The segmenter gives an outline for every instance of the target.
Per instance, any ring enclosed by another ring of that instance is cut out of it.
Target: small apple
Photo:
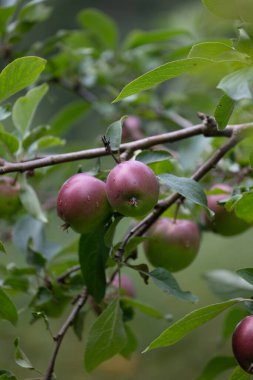
[[[0,218],[4,218],[7,219],[14,215],[17,212],[21,206],[20,197],[19,199],[20,191],[20,184],[12,178],[7,176],[4,176],[0,177]]]
[[[178,219],[175,221],[168,218],[159,218],[151,227],[147,232],[148,240],[144,242],[144,251],[149,262],[155,267],[162,267],[171,272],[176,272],[189,266],[195,258],[199,250],[200,242],[200,232],[198,226],[194,221],[188,220]]]
[[[126,161],[119,164],[111,170],[107,178],[106,185],[106,191],[109,202],[113,209],[125,216],[136,217],[144,216],[146,214],[151,211],[158,201],[159,193],[159,182],[153,171],[145,164],[139,161],[130,160],[132,161]]]
[[[253,314],[244,318],[236,327],[233,334],[232,339],[232,347],[234,355],[240,366],[248,373],[253,374]]]
[[[131,140],[136,140],[144,138],[144,135],[141,129],[141,122],[139,118],[137,116],[133,115],[129,115],[124,121],[123,123],[122,134],[122,140],[123,142]]]
[[[69,178],[62,186],[59,192],[57,202],[57,211],[60,218],[75,231],[82,234],[88,234],[107,221],[111,213],[111,209],[107,199],[105,188],[105,183],[102,181],[85,173],[78,173]]]
[[[226,184],[217,184],[212,186],[210,190],[220,189],[224,193],[216,194],[211,194],[207,196],[208,206],[213,212],[214,210],[215,215],[211,221],[206,215],[205,217],[206,223],[209,228],[214,232],[224,236],[232,236],[243,232],[251,226],[241,219],[237,217],[233,211],[230,212],[225,209],[225,207],[217,203],[227,198],[231,195],[233,190],[232,187]]]
[[[121,288],[123,294],[131,298],[135,298],[136,294],[136,290],[132,280],[130,277],[125,274],[121,274],[119,279],[119,275],[117,274],[114,278],[112,282],[112,285],[116,288],[118,289],[119,287],[119,280]]]

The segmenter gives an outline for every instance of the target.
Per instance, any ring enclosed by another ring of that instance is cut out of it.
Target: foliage
[[[208,207],[207,197],[216,192],[208,190],[215,183],[229,182],[234,191],[219,204],[229,213],[234,213],[251,227],[253,219],[252,140],[253,7],[250,0],[230,1],[203,0],[205,28],[198,27],[198,33],[180,26],[149,31],[133,30],[122,39],[117,22],[101,11],[94,9],[83,9],[78,12],[76,29],[59,31],[54,35],[38,41],[34,39],[29,46],[20,44],[38,23],[49,23],[52,9],[46,0],[21,2],[14,0],[5,2],[0,9],[0,175],[10,174],[14,184],[20,184],[20,208],[2,221],[3,229],[12,231],[10,243],[3,232],[0,247],[2,257],[7,256],[8,266],[1,265],[0,318],[14,325],[19,323],[20,306],[16,296],[24,300],[34,323],[41,319],[51,336],[51,319],[65,320],[52,342],[53,352],[41,375],[20,347],[18,337],[14,341],[16,365],[37,372],[46,380],[56,378],[54,371],[58,351],[68,329],[72,325],[78,339],[82,339],[86,314],[92,314],[94,321],[89,331],[84,354],[84,370],[89,372],[118,353],[128,359],[137,349],[136,333],[130,326],[136,310],[152,318],[170,320],[162,312],[141,300],[130,298],[122,285],[116,290],[112,280],[126,268],[140,275],[139,280],[150,286],[151,281],[169,296],[194,304],[194,310],[167,327],[144,351],[175,344],[189,333],[232,307],[227,315],[222,340],[229,339],[237,322],[252,311],[253,268],[239,269],[236,274],[225,270],[208,271],[205,277],[212,291],[224,301],[196,309],[198,297],[182,287],[174,276],[163,268],[150,269],[140,254],[147,230],[163,213],[174,218],[194,219],[204,233],[209,229],[206,217],[212,221],[213,213]],[[160,198],[155,208],[140,220],[131,220],[114,211],[105,224],[88,234],[80,235],[61,231],[59,241],[53,243],[48,236],[48,229],[54,230],[61,222],[55,218],[57,190],[71,175],[87,169],[89,174],[105,181],[113,163],[129,159],[140,160],[155,172],[160,182]],[[232,369],[230,379],[249,379],[248,375],[237,366],[233,358],[215,355],[197,379],[213,379],[226,370]],[[82,137],[91,120],[98,120],[104,131],[96,148]],[[25,264],[13,263],[8,253],[10,245],[23,254]],[[208,31],[210,17],[219,17],[220,26],[213,37]],[[43,102],[49,102],[50,95],[54,110],[53,118],[41,112]],[[197,135],[204,142],[196,152],[187,140]],[[127,129],[128,115],[134,116],[139,138],[135,139],[136,130]],[[119,241],[117,230],[122,221],[129,225],[129,229]],[[0,379],[18,380],[9,370],[0,369]],[[62,99],[59,107],[56,98],[60,92],[71,92],[71,102]],[[0,211],[6,201],[6,192],[0,187]],[[87,127],[77,131],[78,122]],[[195,126],[197,110],[200,121]]]

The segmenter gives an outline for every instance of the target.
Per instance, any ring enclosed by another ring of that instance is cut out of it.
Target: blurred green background
[[[136,317],[131,324],[138,337],[138,351],[129,362],[118,356],[103,364],[91,374],[84,373],[83,364],[83,354],[86,334],[94,318],[90,314],[85,321],[84,342],[79,342],[73,332],[69,331],[65,338],[60,351],[56,367],[57,378],[61,380],[106,380],[116,376],[123,380],[159,380],[165,378],[169,380],[195,380],[207,362],[214,354],[232,354],[229,340],[224,346],[219,343],[224,319],[224,314],[197,330],[181,342],[171,348],[155,350],[150,353],[141,354],[142,350],[169,324],[165,321],[155,320],[136,311]],[[113,1],[70,1],[56,0],[51,2],[55,9],[46,28],[41,24],[27,36],[28,41],[53,34],[61,28],[72,28],[75,24],[75,14],[84,7],[93,7],[103,10],[116,20],[123,36],[132,28],[148,29],[158,27],[168,27],[167,22],[179,7],[184,9],[183,15],[190,15],[198,2],[160,0],[155,2],[151,0],[129,0],[125,2]],[[223,238],[211,233],[203,233],[201,248],[198,256],[190,267],[175,275],[181,287],[196,294],[200,299],[198,307],[220,301],[211,292],[203,276],[206,271],[221,268],[232,270],[252,266],[252,254],[253,238],[252,229],[233,238]],[[8,323],[1,322],[0,364],[1,368],[12,369],[19,379],[24,379],[38,376],[21,369],[13,364],[14,348],[12,343],[18,335],[22,347],[36,367],[42,371],[46,368],[53,346],[52,340],[41,321],[31,326],[29,322],[31,317],[28,312],[22,310],[19,323],[15,330],[9,328]],[[174,321],[197,307],[196,306],[176,299],[163,293],[152,284],[146,286],[138,275],[131,272],[137,289],[138,298],[162,311],[173,315]],[[91,115],[87,126],[80,131],[81,125],[76,125],[72,138],[71,146],[79,148],[80,136],[85,139],[86,146],[97,144],[98,138],[104,131],[105,125],[100,125],[95,115]],[[59,89],[52,92],[40,112],[39,118],[51,117],[55,110],[55,103],[71,99],[70,95]],[[70,164],[67,168],[54,169],[45,187],[53,193],[57,194],[59,178],[62,178],[64,170],[68,173],[75,170],[78,164]],[[72,233],[63,235],[58,218],[53,214],[51,226],[47,232],[50,238],[56,242],[73,237]],[[24,264],[24,260],[11,244],[7,244],[8,260]],[[53,332],[57,332],[61,325],[61,321],[50,321]],[[92,169],[94,161],[83,164],[83,168]],[[24,301],[17,298],[21,311]],[[223,374],[218,380],[227,379],[229,374]],[[200,142],[197,138],[193,143],[197,147]],[[141,251],[139,262],[145,260]]]

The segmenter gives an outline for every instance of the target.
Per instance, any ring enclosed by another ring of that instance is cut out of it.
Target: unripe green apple
[[[119,164],[111,170],[107,178],[106,185],[106,191],[109,202],[113,209],[125,216],[138,217],[143,216],[152,210],[158,200],[159,194],[159,185],[158,180],[153,171],[146,165],[141,162],[132,160],[130,161],[126,161]]]
[[[232,341],[232,346],[234,355],[240,366],[248,373],[253,374],[253,314],[243,319],[236,327],[233,334]]]
[[[179,219],[175,221],[168,218],[162,218],[157,220],[147,232],[148,240],[144,242],[144,251],[149,262],[156,267],[162,267],[171,272],[177,272],[189,266],[195,258],[199,250],[200,242],[200,234],[198,226],[194,221]]]
[[[119,275],[117,274],[114,278],[112,282],[112,284],[115,288],[119,288],[119,281],[120,281],[120,285],[122,290],[124,294],[131,298],[135,298],[136,294],[136,290],[132,280],[130,277],[125,274],[121,274],[120,276],[120,280],[119,279]]]
[[[206,223],[212,231],[221,235],[226,236],[232,236],[243,232],[251,226],[241,219],[237,217],[233,211],[230,212],[226,210],[224,206],[217,204],[221,201],[227,198],[232,192],[232,187],[226,184],[217,184],[212,186],[210,190],[220,189],[224,192],[221,194],[211,194],[207,196],[208,206],[213,212],[214,210],[215,215],[212,220],[211,220],[206,217]]]
[[[85,173],[78,173],[69,178],[62,186],[59,192],[57,202],[57,211],[60,218],[75,231],[82,234],[86,234],[94,231],[99,226],[105,223],[108,219],[111,213],[111,209],[107,199],[105,188],[105,183],[102,181]]]
[[[0,218],[4,218],[7,219],[14,215],[19,209],[21,206],[20,197],[19,199],[20,191],[20,184],[12,178],[7,176],[4,176],[0,177]]]

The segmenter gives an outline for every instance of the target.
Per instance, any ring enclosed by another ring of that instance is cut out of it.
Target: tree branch
[[[56,359],[63,339],[66,333],[69,328],[73,323],[80,310],[82,307],[86,302],[88,298],[88,293],[86,289],[84,289],[79,295],[73,308],[66,320],[59,331],[57,335],[54,339],[55,339],[55,346],[45,375],[43,379],[44,380],[51,380],[53,375]]]
[[[201,124],[180,130],[166,133],[145,138],[127,143],[121,144],[119,149],[119,153],[135,151],[139,149],[146,149],[160,144],[171,143],[195,136],[199,135],[203,135],[206,137],[229,137],[232,135],[234,128],[245,126],[253,128],[253,123],[249,124],[234,126],[227,126],[226,129],[220,131],[207,127],[209,125]],[[22,172],[48,166],[86,159],[90,159],[109,155],[109,152],[104,148],[97,148],[67,153],[53,155],[15,163],[3,161],[0,162],[0,175],[12,172]]]

